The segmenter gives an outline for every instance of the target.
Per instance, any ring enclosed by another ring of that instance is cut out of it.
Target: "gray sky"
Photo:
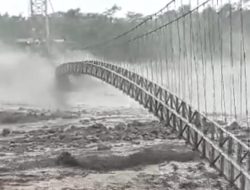
[[[116,16],[123,16],[129,11],[137,12],[146,15],[150,14],[158,10],[169,2],[171,0],[50,0],[52,3],[55,11],[65,11],[71,8],[80,8],[84,12],[90,12],[99,13],[103,12],[107,9],[112,7],[115,4],[122,7],[122,11]],[[25,16],[29,15],[29,4],[30,0],[0,0],[0,13],[2,14],[7,12],[11,15],[17,15],[21,14]],[[177,0],[177,7],[179,2],[187,3],[192,2],[192,7],[197,6],[197,0]],[[222,0],[217,1],[220,2],[229,2],[230,0]],[[241,0],[232,0],[230,2],[238,2]],[[210,0],[216,4],[217,0]],[[199,0],[200,3],[206,0]],[[173,2],[172,7],[175,6]],[[51,8],[50,11],[51,13]]]
[[[145,14],[149,14],[154,12],[166,4],[169,0],[51,0],[55,11],[63,11],[67,10],[71,8],[76,8],[80,7],[83,12],[103,12],[108,8],[112,7],[112,5],[117,4],[117,5],[122,7],[122,12],[119,16],[129,11],[133,11],[138,12]],[[12,15],[16,15],[21,14],[27,16],[29,12],[29,1],[31,0],[0,0],[0,13],[2,14],[7,12]]]

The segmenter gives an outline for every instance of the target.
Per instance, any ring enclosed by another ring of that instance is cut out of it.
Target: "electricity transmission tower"
[[[20,45],[22,47],[28,48],[30,50],[36,50],[39,52],[46,53],[46,56],[47,55],[51,54],[52,46],[56,44],[64,44],[65,40],[60,38],[56,39],[52,39],[50,33],[50,26],[48,10],[49,6],[48,4],[50,3],[50,7],[52,11],[53,14],[54,12],[53,6],[51,0],[28,0],[29,2],[30,11],[29,15],[30,17],[29,19],[30,23],[29,38],[19,39],[16,40],[16,43]]]
[[[31,32],[32,44],[38,46],[45,46],[46,50],[49,51],[50,43],[50,30],[49,25],[48,6],[48,0],[30,0],[30,10],[31,28]]]

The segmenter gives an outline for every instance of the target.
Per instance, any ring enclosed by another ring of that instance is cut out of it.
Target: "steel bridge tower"
[[[49,51],[50,43],[50,30],[49,25],[48,6],[48,0],[30,0],[30,9],[31,29],[31,34],[30,34],[32,38],[33,44],[37,46],[45,46],[46,50]]]

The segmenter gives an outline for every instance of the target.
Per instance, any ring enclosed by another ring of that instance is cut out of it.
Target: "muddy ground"
[[[140,190],[175,190],[179,189],[190,190],[227,190],[232,189],[224,179],[192,150],[169,129],[145,111],[139,108],[116,108],[112,109],[90,108],[78,108],[72,111],[52,111],[21,107],[1,110],[0,115],[0,158],[0,190],[42,190],[46,189],[57,190]]]

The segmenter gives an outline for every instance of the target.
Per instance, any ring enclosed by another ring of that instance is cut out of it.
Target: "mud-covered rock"
[[[13,148],[14,146],[15,148],[16,144],[14,141],[10,141],[9,146]]]
[[[228,130],[236,130],[241,128],[241,127],[238,122],[235,121],[233,122],[229,125],[227,127]]]
[[[99,138],[97,136],[93,135],[87,135],[85,138],[88,142],[93,143],[94,143],[98,142]]]
[[[199,162],[201,163],[197,164],[197,166],[196,166],[198,170],[203,171],[205,170],[205,164],[203,162]]]
[[[56,132],[56,130],[54,129],[49,129],[47,132],[51,134],[57,133]]]
[[[12,132],[8,129],[6,128],[5,127],[2,131],[2,136],[6,137],[7,136]]]
[[[132,144],[139,145],[141,142],[138,140],[135,140],[131,141]]]
[[[180,183],[179,187],[180,189],[184,189],[187,190],[187,189],[191,190],[195,189],[199,187],[199,184],[196,183],[191,181],[187,181],[189,182],[184,182]]]
[[[106,128],[103,124],[99,123],[96,123],[90,126],[89,127],[89,128],[96,129],[106,129]]]
[[[216,120],[216,124],[217,123],[220,125],[226,125],[227,123],[223,120]]]
[[[130,134],[125,135],[123,139],[123,140],[127,141],[131,141],[137,139],[137,135],[133,133],[128,133]]]
[[[103,143],[99,143],[97,146],[97,149],[98,151],[109,150],[112,148],[111,146]]]
[[[175,173],[178,169],[178,166],[176,164],[172,163],[171,165],[173,169],[174,172],[175,170]]]
[[[145,123],[137,121],[138,120],[135,120],[130,123],[128,123],[128,127],[142,126],[146,125],[145,124]]]
[[[125,130],[127,127],[128,126],[124,123],[121,122],[119,123],[116,125],[115,125],[114,129],[120,131],[121,130]]]
[[[76,126],[72,125],[68,126],[63,129],[63,132],[66,132],[71,131],[76,129]]]
[[[64,134],[60,134],[59,137],[60,141],[61,140],[65,139],[66,136]]]
[[[68,152],[62,152],[56,159],[56,164],[60,165],[73,166],[78,166],[79,164],[77,160]]]

